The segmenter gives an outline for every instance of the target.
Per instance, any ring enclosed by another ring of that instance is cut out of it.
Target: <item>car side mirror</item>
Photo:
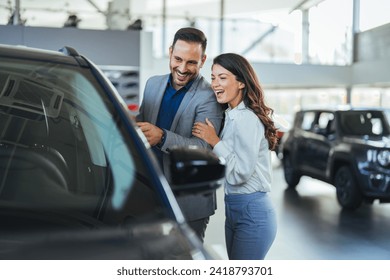
[[[169,173],[167,177],[172,189],[175,194],[188,193],[208,192],[217,189],[222,185],[225,174],[225,163],[223,159],[219,158],[211,151],[207,149],[193,146],[184,148],[182,147],[171,148],[170,152],[170,156]]]

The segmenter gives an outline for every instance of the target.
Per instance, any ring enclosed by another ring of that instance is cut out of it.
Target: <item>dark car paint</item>
[[[0,200],[0,259],[203,259],[212,258],[186,223],[167,180],[163,175],[141,131],[136,127],[131,119],[126,105],[110,82],[94,64],[71,48],[64,48],[61,52],[57,52],[20,47],[0,45],[0,59],[11,58],[23,61],[38,61],[64,65],[76,66],[90,71],[97,83],[101,86],[116,114],[116,123],[121,123],[121,129],[131,140],[137,155],[137,160],[142,160],[146,177],[139,173],[137,180],[154,187],[150,192],[136,187],[126,199],[123,208],[113,211],[110,200],[104,199],[99,207],[107,210],[91,215],[81,215],[83,209],[89,201],[77,198],[70,193],[55,191],[52,197],[54,200],[32,205],[22,204],[31,199],[40,200],[43,189],[36,188],[32,191],[25,188],[31,195],[25,195],[21,204]],[[185,156],[180,157],[180,151],[171,153],[177,158],[172,158],[172,166],[179,160],[186,162],[185,167],[172,178],[168,178],[173,182],[181,182],[174,187],[179,190],[175,195],[184,195],[188,193],[210,191],[220,186],[224,174],[224,166],[210,151],[194,149],[185,152]],[[24,155],[32,158],[34,162],[45,161],[47,148],[33,149],[4,142],[1,135],[0,142],[2,158],[6,160],[18,150],[20,160]],[[161,203],[161,212],[156,220],[156,215],[137,217],[138,209],[146,208],[149,203]],[[61,204],[55,202],[56,197],[74,202],[77,207],[74,212],[61,208]],[[63,183],[61,178],[48,177],[46,173],[42,172],[33,176],[41,176],[41,182],[53,182]],[[179,178],[188,173],[187,169],[195,171],[204,179],[195,181],[189,177]],[[206,168],[209,164],[218,168],[218,172],[210,174]],[[7,114],[8,110],[3,108],[0,115]],[[129,206],[133,215],[128,217]],[[17,180],[17,175],[8,180]],[[152,202],[156,199],[161,202]]]
[[[286,136],[283,143],[283,158],[290,158],[296,172],[300,176],[309,176],[334,185],[335,174],[342,165],[346,165],[351,168],[356,179],[357,185],[360,190],[368,202],[374,199],[379,199],[383,202],[388,202],[390,199],[390,173],[389,166],[386,168],[381,166],[377,163],[374,154],[381,150],[390,150],[390,136],[388,119],[383,115],[384,126],[382,135],[361,135],[359,136],[347,135],[342,131],[340,117],[346,112],[351,111],[366,110],[382,114],[383,109],[372,109],[374,108],[360,109],[357,108],[353,109],[328,109],[304,110],[297,112],[293,127]],[[334,123],[331,129],[322,131],[315,128],[308,130],[301,129],[300,126],[303,115],[309,112],[317,114],[323,112],[334,114]],[[379,181],[372,178],[378,178],[384,176]],[[379,183],[382,187],[377,187]]]

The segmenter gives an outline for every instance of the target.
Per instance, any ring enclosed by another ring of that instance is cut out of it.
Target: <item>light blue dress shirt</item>
[[[245,194],[257,192],[269,192],[271,187],[272,170],[271,161],[271,152],[269,148],[268,142],[264,135],[265,129],[263,124],[253,111],[246,107],[242,101],[238,106],[232,109],[228,108],[225,112],[225,123],[220,138],[221,140],[215,145],[213,150],[216,155],[225,159],[226,163],[225,194]]]

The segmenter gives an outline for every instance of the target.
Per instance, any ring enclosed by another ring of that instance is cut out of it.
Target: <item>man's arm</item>
[[[193,145],[202,147],[207,148],[211,148],[205,141],[196,137],[192,135],[192,128],[195,122],[201,122],[205,123],[207,117],[211,121],[216,130],[219,131],[221,126],[222,118],[223,114],[221,105],[216,102],[214,95],[209,95],[208,98],[204,99],[201,103],[197,105],[195,114],[193,118],[187,120],[184,129],[182,123],[181,125],[185,132],[183,130],[180,134],[170,131],[166,131],[166,137],[165,141],[161,147],[161,150],[166,152],[170,148],[174,146],[188,146]],[[189,113],[185,112],[184,115]],[[185,116],[181,117],[185,119]]]

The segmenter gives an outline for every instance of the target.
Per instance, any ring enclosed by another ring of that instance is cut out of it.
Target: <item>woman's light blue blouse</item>
[[[225,193],[230,194],[242,194],[258,192],[270,192],[272,172],[271,161],[271,154],[268,143],[264,135],[264,125],[254,113],[241,102],[238,106],[232,109],[228,108],[225,112],[225,122],[220,141],[215,145],[213,150],[216,155],[225,159],[226,163]]]

